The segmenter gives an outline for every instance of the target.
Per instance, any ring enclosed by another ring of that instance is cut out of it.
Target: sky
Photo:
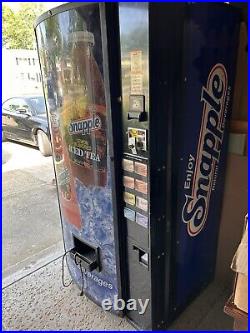
[[[45,8],[45,10],[49,10],[62,4],[67,3],[65,2],[40,2],[44,4]],[[20,4],[24,3],[26,2],[2,2],[2,4],[5,4],[9,6],[13,11],[17,11],[19,8]],[[28,1],[27,3],[29,3]]]

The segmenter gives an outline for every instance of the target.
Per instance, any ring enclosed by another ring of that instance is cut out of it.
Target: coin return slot
[[[133,246],[133,250],[137,252],[138,252],[138,259],[139,263],[148,268],[148,253],[134,245]]]

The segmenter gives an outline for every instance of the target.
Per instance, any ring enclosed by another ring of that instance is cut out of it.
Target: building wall
[[[41,95],[42,91],[41,77],[39,64],[37,50],[25,50],[21,49],[17,50],[11,49],[2,49],[2,66],[3,70],[2,83],[3,88],[2,93],[2,99],[4,100],[10,97],[20,95],[36,94]]]

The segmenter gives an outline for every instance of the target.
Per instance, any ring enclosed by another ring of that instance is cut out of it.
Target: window
[[[4,102],[2,106],[3,110],[8,111],[10,111],[10,108],[11,100],[6,100],[8,101]]]
[[[16,65],[19,65],[19,60],[16,56]]]
[[[27,74],[28,80],[30,80],[30,73]]]
[[[29,98],[29,103],[34,111],[37,113],[35,114],[44,114],[46,113],[45,104],[44,98],[41,96],[37,97],[35,97]]]
[[[26,109],[28,113],[29,109],[29,107],[24,99],[18,98],[13,98],[8,100],[3,104],[3,109],[7,111],[14,112],[15,112],[19,109]]]
[[[33,59],[33,64],[35,67],[35,59],[33,57],[32,61]]]
[[[28,60],[29,65],[31,65],[31,59],[29,57]]]

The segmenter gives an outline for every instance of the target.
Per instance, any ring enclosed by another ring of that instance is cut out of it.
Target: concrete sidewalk
[[[60,258],[31,274],[7,287],[3,291],[3,325],[6,330],[133,330],[133,328],[127,323],[125,319],[119,318],[103,311],[91,301],[84,296],[79,296],[80,290],[73,284],[67,288],[63,288],[61,280],[62,259]],[[66,274],[66,280],[71,279]]]
[[[63,251],[62,240],[62,235],[59,212],[56,188],[52,183],[54,176],[52,158],[42,156],[38,150],[28,146],[19,144],[12,142],[4,142],[2,148],[3,148],[2,183],[2,224],[3,276],[4,278],[12,273],[28,266],[32,266],[34,261],[39,257],[45,257],[45,252],[55,253],[53,247],[61,241],[61,248]]]
[[[79,296],[79,289],[73,284],[66,288],[62,286],[61,278],[62,258],[60,257],[41,268],[15,282],[5,286],[3,290],[3,325],[6,330],[135,330],[124,318],[119,318],[109,313],[105,312],[91,301],[84,296]],[[229,295],[229,291],[219,284],[214,282],[195,300],[169,329],[176,330],[232,330],[233,324],[232,319],[223,313],[223,307]],[[70,276],[65,276],[68,281]]]

